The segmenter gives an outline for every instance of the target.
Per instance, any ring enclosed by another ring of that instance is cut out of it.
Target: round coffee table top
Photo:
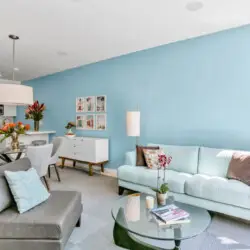
[[[112,216],[116,223],[117,223],[122,227],[130,232],[140,236],[152,239],[161,240],[182,240],[194,237],[200,234],[205,231],[210,224],[211,218],[208,212],[204,209],[182,203],[178,202],[175,202],[173,197],[169,197],[166,204],[174,204],[180,208],[186,211],[190,214],[190,223],[183,224],[169,225],[159,226],[154,217],[152,213],[146,207],[146,194],[140,194],[137,201],[133,195],[126,196],[118,200],[115,204],[112,209]],[[155,207],[157,207],[156,200],[155,198]]]

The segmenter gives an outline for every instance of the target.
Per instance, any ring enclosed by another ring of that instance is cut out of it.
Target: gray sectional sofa
[[[32,209],[22,214],[19,214],[15,205],[4,176],[4,170],[15,171],[26,170],[31,167],[30,162],[26,157],[15,162],[0,166],[0,249],[3,250],[63,250],[65,245],[75,226],[80,226],[80,218],[82,211],[81,194],[74,191],[52,191],[48,200]]]
[[[250,220],[250,186],[238,181],[227,178],[227,172],[230,161],[235,150],[221,149],[193,146],[183,146],[159,145],[167,154],[173,157],[172,161],[166,173],[167,180],[170,190],[170,194],[174,196],[175,200],[207,209],[213,211],[248,220]],[[121,194],[124,189],[128,189],[151,194],[155,194],[151,188],[156,188],[157,182],[157,170],[151,170],[144,166],[136,166],[136,153],[134,151],[126,153],[126,163],[118,168],[118,177],[119,193]],[[154,146],[159,144],[150,144],[150,146]],[[249,151],[244,153],[250,154]]]

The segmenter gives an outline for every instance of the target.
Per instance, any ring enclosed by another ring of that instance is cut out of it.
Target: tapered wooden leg
[[[81,225],[81,215],[76,224],[76,227],[80,227]]]
[[[56,164],[54,164],[55,171],[59,182],[61,182],[61,181],[58,169],[57,168]]]
[[[123,193],[125,189],[123,187],[119,186],[118,189],[118,193],[119,195],[123,195]]]
[[[102,162],[101,167],[101,172],[105,173],[104,172],[104,164]]]
[[[65,164],[65,158],[62,158],[62,163],[61,167],[64,168]]]
[[[73,161],[73,167],[76,167],[76,161]]]
[[[50,166],[49,164],[48,169],[48,177],[50,178],[51,177]]]
[[[93,171],[92,164],[91,163],[87,164],[89,165],[89,176],[93,176]]]
[[[41,177],[43,178],[45,184],[48,191],[50,191],[50,188],[47,180],[45,176]]]

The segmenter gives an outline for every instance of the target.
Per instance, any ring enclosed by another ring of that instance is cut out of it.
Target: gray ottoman
[[[52,191],[49,199],[45,202],[25,213],[21,214],[18,213],[16,207],[11,207],[5,210],[0,213],[0,249],[3,250],[49,250],[63,250],[65,245],[75,226],[80,226],[80,218],[82,211],[81,196],[79,192],[71,191]]]

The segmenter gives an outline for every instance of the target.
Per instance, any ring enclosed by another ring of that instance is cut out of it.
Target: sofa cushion
[[[205,175],[198,174],[186,180],[185,185],[185,193],[192,196],[222,203],[232,205],[239,207],[250,209],[250,187],[243,183],[236,180],[229,180],[225,178],[209,176]]]
[[[23,213],[31,209],[32,208],[48,199],[50,195],[38,176],[36,169],[32,168],[31,168],[26,171],[18,171],[14,172],[6,170],[5,172],[5,176],[9,185],[11,191],[16,202],[19,213]]]
[[[28,158],[24,158],[17,161],[3,165],[0,168],[0,212],[9,207],[13,204],[13,198],[9,188],[8,184],[4,175],[4,171],[6,170],[17,171],[21,170],[25,170],[29,169],[31,165],[29,160]]]
[[[235,179],[240,181],[250,186],[250,154],[244,154],[236,152],[237,153],[234,153],[229,165],[227,176],[231,179]]]
[[[118,179],[132,183],[141,185],[153,188],[157,188],[157,170],[149,169],[146,167],[137,168],[132,166],[125,165],[118,168]],[[170,191],[178,193],[184,193],[184,186],[185,182],[187,179],[192,177],[192,175],[185,173],[181,173],[176,171],[170,170],[166,170],[166,181],[169,185],[169,187]],[[163,179],[164,173],[165,172],[161,171],[160,172],[161,181]]]
[[[123,165],[118,168],[118,179],[137,184],[154,188],[158,187],[157,186],[157,170],[146,168],[148,167],[138,167],[127,165]],[[160,171],[160,174],[162,178],[163,176],[163,171]]]
[[[136,166],[147,166],[146,160],[144,154],[144,149],[159,149],[158,145],[157,147],[153,147],[143,146],[136,145]]]
[[[10,207],[13,202],[12,196],[10,191],[6,180],[4,176],[0,176],[0,212],[9,207]]]
[[[226,177],[230,161],[232,157],[234,151],[233,150],[219,149],[213,148],[201,147],[200,149],[199,156],[198,173],[213,176]]]
[[[193,146],[177,146],[173,145],[153,144],[149,144],[149,146],[158,146],[164,150],[165,154],[172,157],[172,161],[169,166],[168,169],[173,170],[181,172],[193,174],[197,174],[198,161],[198,157],[199,147]]]
[[[21,214],[18,213],[15,207],[12,207],[0,213],[0,238],[3,239],[54,239],[59,240],[69,235],[72,231],[82,211],[81,198],[80,193],[73,191],[52,191],[49,199],[43,203],[39,205],[25,213]]]

